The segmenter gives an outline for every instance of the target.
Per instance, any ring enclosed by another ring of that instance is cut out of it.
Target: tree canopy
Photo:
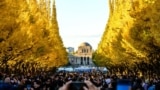
[[[67,59],[67,53],[65,47],[63,46],[63,42],[59,34],[58,21],[57,23],[56,14],[56,8],[55,3],[54,1],[53,5],[47,0],[15,0],[17,1],[9,0],[1,0],[0,7],[0,42],[0,69],[5,71],[10,70],[14,72],[34,72],[42,70],[49,70],[55,67],[59,67],[63,65],[67,64],[68,60]]]
[[[160,25],[160,17],[159,19],[160,13],[160,5],[159,7],[160,2],[157,0],[109,0],[110,12],[110,16],[105,29],[103,35],[96,51],[93,56],[94,56],[94,60],[98,65],[102,65],[108,67],[108,68],[113,70],[115,67],[116,71],[122,71],[129,70],[133,71],[139,69],[137,70],[142,71],[150,69],[151,67],[147,67],[151,64],[152,68],[157,68],[158,65],[160,65],[159,61],[160,59]],[[152,70],[153,72],[158,73],[157,71]]]

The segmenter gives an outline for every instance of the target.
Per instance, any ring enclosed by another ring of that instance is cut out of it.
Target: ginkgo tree
[[[39,2],[36,0],[20,0],[16,1],[8,0],[3,0],[0,6],[0,13],[1,11],[0,20],[0,65],[0,69],[7,72],[9,69],[11,72],[20,73],[25,73],[30,72],[34,73],[42,71],[47,71],[61,66],[67,64],[68,60],[67,59],[67,53],[65,47],[63,46],[63,42],[59,34],[58,21],[57,23],[56,14],[56,10],[55,3],[53,3],[53,5],[45,0],[39,0]],[[47,6],[53,6],[53,9],[51,9]],[[52,16],[51,14],[52,11]]]
[[[159,74],[159,72],[155,68],[159,65],[160,65],[159,61],[160,59],[159,55],[160,55],[159,51],[160,45],[160,28],[159,23],[160,25],[159,18],[159,14],[160,14],[159,10],[160,6],[159,7],[160,2],[157,0],[130,0],[126,1],[122,0],[109,0],[110,12],[109,19],[108,21],[102,37],[97,49],[94,55],[94,61],[98,63],[97,64],[106,66],[107,67],[112,70],[117,69],[114,71],[123,72],[129,72],[127,71],[134,72],[142,72],[147,74],[149,72],[148,71],[152,71],[154,73]],[[146,71],[147,70],[147,72],[143,72]]]

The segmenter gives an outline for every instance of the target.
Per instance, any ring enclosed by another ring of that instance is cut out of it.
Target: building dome
[[[84,42],[80,44],[80,48],[82,46],[90,46],[91,48],[91,45],[89,43],[85,42]]]

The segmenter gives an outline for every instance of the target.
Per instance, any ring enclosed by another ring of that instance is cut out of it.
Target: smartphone
[[[117,88],[116,86],[117,89],[115,90],[131,90],[131,81],[126,79],[121,79],[123,80],[118,80],[117,83]]]
[[[78,81],[74,81],[70,83],[72,84],[69,85],[69,89],[67,90],[84,90],[83,87],[87,87],[87,85],[83,82]]]

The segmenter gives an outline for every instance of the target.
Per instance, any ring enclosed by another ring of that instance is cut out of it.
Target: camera
[[[70,83],[69,88],[68,90],[84,90],[83,87],[84,87],[88,88],[86,84],[83,82],[78,81],[74,81]]]

